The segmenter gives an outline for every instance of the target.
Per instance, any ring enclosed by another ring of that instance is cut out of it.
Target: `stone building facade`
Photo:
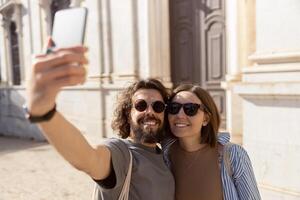
[[[51,32],[53,16],[56,11],[67,7],[78,6],[87,7],[89,11],[85,43],[89,48],[88,56],[89,60],[87,83],[81,86],[65,88],[58,98],[58,109],[77,125],[92,143],[97,143],[100,138],[113,136],[110,123],[117,93],[130,82],[143,78],[152,77],[161,79],[167,87],[171,87],[181,82],[195,82],[209,90],[214,97],[222,115],[222,128],[230,132],[234,141],[243,145],[247,150],[251,158],[263,198],[275,200],[289,200],[300,199],[300,163],[299,159],[300,145],[298,118],[300,114],[300,52],[300,27],[297,22],[300,17],[299,0],[267,0],[261,1],[249,0],[182,0],[178,1],[158,0],[34,0],[0,0],[0,134],[44,140],[37,127],[28,123],[24,118],[21,106],[25,101],[24,92],[33,55],[41,52],[47,37]]]

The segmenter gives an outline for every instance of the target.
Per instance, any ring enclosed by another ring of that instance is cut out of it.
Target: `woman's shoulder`
[[[230,142],[230,136],[229,132],[219,132],[217,138],[217,140],[219,144],[224,145],[229,142]]]
[[[226,133],[219,133],[218,138],[218,143],[222,145],[223,147],[223,151],[227,153],[228,153],[230,161],[232,164],[240,166],[241,165],[245,163],[250,161],[250,159],[246,150],[244,147],[238,144],[230,142],[230,137],[229,133],[225,132]]]
[[[229,142],[224,145],[225,149],[226,147],[230,153],[230,155],[234,157],[234,158],[245,159],[243,158],[248,157],[248,154],[245,148],[242,146],[238,144],[230,142]]]
[[[220,132],[218,135],[218,143],[224,146],[225,149],[226,147],[226,150],[229,150],[231,154],[237,154],[246,153],[246,151],[241,145],[234,143],[230,142],[230,134],[227,132]]]

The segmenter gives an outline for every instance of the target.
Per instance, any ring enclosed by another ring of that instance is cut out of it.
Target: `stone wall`
[[[300,199],[300,184],[299,180],[300,174],[300,130],[299,126],[300,106],[300,50],[299,46],[300,42],[300,29],[296,22],[300,17],[299,6],[300,8],[300,2],[296,0],[266,0],[264,1],[256,1],[256,12],[255,41],[256,51],[248,57],[252,63],[242,69],[242,82],[234,87],[234,92],[240,95],[243,99],[243,142],[244,146],[248,151],[252,161],[254,169],[263,199],[282,200]]]
[[[41,141],[45,140],[37,126],[29,123],[29,121],[25,117],[22,107],[25,101],[23,95],[17,90],[12,90],[8,88],[4,89],[5,88],[0,88],[0,135],[6,135],[23,138],[29,138]]]

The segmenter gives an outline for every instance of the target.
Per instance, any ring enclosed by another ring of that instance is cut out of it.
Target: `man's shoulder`
[[[124,151],[124,150],[129,148],[130,144],[128,140],[127,139],[115,138],[107,138],[102,141],[101,145],[103,145],[107,147],[112,151],[118,150],[120,151]]]
[[[127,139],[124,139],[112,137],[111,138],[107,138],[103,139],[103,142],[101,143],[106,144],[127,144]]]

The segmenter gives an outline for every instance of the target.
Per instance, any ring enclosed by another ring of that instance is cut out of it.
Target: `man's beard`
[[[137,124],[132,122],[131,123],[131,128],[134,135],[133,138],[136,142],[143,143],[147,143],[151,144],[160,142],[162,140],[163,134],[163,129],[164,127],[161,121],[158,119],[154,117],[144,116],[146,117],[141,117],[141,118],[137,120]],[[142,123],[142,121],[146,118],[150,119],[148,118],[154,119],[156,120],[158,124],[158,128],[155,129],[155,130],[152,128],[144,128],[144,126]]]

